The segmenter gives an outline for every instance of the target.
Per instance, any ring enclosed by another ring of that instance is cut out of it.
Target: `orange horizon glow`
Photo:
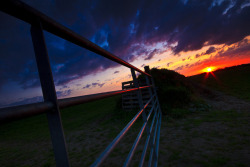
[[[206,72],[208,73],[216,70],[216,68],[214,67],[207,67],[205,68],[201,71]]]
[[[186,69],[181,72],[180,73],[186,76],[191,76],[203,73],[205,72],[208,73],[207,68],[210,67],[210,68],[213,67],[211,72],[228,67],[244,64],[249,64],[250,62],[250,57],[245,57],[247,58],[239,59],[232,59],[216,60],[212,60],[208,62],[203,63],[192,68],[190,68]]]

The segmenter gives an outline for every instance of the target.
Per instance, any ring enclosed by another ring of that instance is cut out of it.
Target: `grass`
[[[83,164],[87,165],[94,161],[97,155],[101,153],[104,149],[120,131],[132,118],[138,111],[126,112],[123,111],[120,106],[121,96],[116,96],[114,97],[108,98],[68,108],[61,111],[61,115],[70,159],[73,166],[80,166]],[[0,126],[0,166],[54,166],[55,164],[52,146],[50,140],[49,129],[46,116],[45,114],[37,116],[13,122]],[[142,124],[142,120],[140,118],[131,129],[132,133],[137,131]],[[81,165],[77,163],[81,161]],[[86,145],[87,139],[88,143]]]
[[[225,111],[211,110],[212,111],[200,112],[188,116],[184,119],[171,119],[171,121],[166,117],[163,118],[161,132],[161,147],[160,152],[164,153],[159,155],[159,166],[205,166],[209,167],[220,166],[248,166],[249,162],[248,155],[250,147],[250,120],[250,113],[248,112]]]
[[[197,83],[201,83],[207,86],[234,96],[250,101],[250,73],[250,64],[246,64],[248,65],[243,65],[224,69],[213,72],[214,76],[210,74],[209,73],[208,78],[204,79],[206,74],[201,74],[189,77],[189,79]]]

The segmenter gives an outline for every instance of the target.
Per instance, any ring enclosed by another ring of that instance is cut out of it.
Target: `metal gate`
[[[150,152],[148,166],[157,166],[161,121],[161,111],[153,79],[151,75],[137,68],[116,56],[103,49],[90,41],[58,23],[52,19],[37,10],[18,0],[8,0],[0,2],[0,10],[6,13],[24,21],[31,25],[31,33],[40,80],[43,94],[44,102],[36,103],[13,107],[9,107],[0,109],[0,123],[4,123],[28,117],[46,113],[47,115],[56,164],[59,167],[69,167],[68,155],[60,113],[60,109],[104,98],[109,97],[128,92],[136,91],[138,99],[140,110],[117,136],[100,155],[91,166],[100,166],[105,159],[111,152],[128,131],[138,118],[142,115],[143,124],[125,161],[123,166],[128,166],[131,160],[144,131],[146,130],[147,137],[140,161],[139,166],[143,166],[145,159],[147,148],[150,147]],[[43,33],[44,30],[100,55],[131,69],[131,72],[135,88],[89,95],[63,99],[57,99],[53,77]],[[147,86],[139,87],[135,72],[136,71],[146,76]],[[149,89],[150,95],[151,96],[147,103],[143,105],[141,89]],[[151,107],[147,113],[145,110],[151,102]],[[149,126],[149,121],[151,114],[153,118]]]

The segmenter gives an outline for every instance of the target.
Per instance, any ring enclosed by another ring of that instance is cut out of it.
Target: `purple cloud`
[[[204,53],[206,54],[210,54],[216,51],[215,47],[211,47]]]
[[[169,0],[165,1],[157,1],[153,3],[149,0],[142,1],[138,0],[118,1],[109,0],[105,1],[82,1],[78,0],[61,3],[56,1],[51,5],[51,0],[39,1],[33,1],[23,0],[28,4],[44,13],[50,17],[107,50],[121,58],[130,62],[141,56],[146,60],[150,60],[161,51],[156,48],[152,48],[158,43],[167,43],[163,47],[162,51],[170,48],[177,55],[183,52],[201,49],[202,47],[210,45],[223,44],[229,45],[240,41],[250,34],[250,6],[245,5],[248,1],[244,0],[228,1],[222,1],[219,4],[212,0],[202,1],[173,1]],[[22,88],[39,87],[40,83],[37,69],[34,57],[34,53],[30,33],[30,25],[1,12],[0,15],[1,22],[0,31],[0,48],[1,52],[0,71],[0,94],[4,84],[5,86],[12,82],[16,83]],[[59,87],[90,74],[95,74],[106,69],[115,67],[119,65],[105,58],[88,51],[44,31],[45,38],[55,83]],[[240,45],[241,49],[231,48],[231,54],[242,52],[249,47]],[[210,48],[204,53],[208,54],[216,51],[212,48]],[[228,53],[223,56],[230,56]],[[147,46],[151,46],[150,50]]]
[[[67,89],[69,90],[59,91],[55,92],[57,93],[58,98],[61,98],[69,96],[72,92],[72,90],[71,89]]]

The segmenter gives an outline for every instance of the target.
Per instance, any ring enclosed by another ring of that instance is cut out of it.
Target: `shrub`
[[[165,104],[169,106],[171,108],[182,108],[189,104],[189,103],[191,100],[191,94],[189,90],[188,90],[184,87],[160,87],[158,93],[160,104]]]

